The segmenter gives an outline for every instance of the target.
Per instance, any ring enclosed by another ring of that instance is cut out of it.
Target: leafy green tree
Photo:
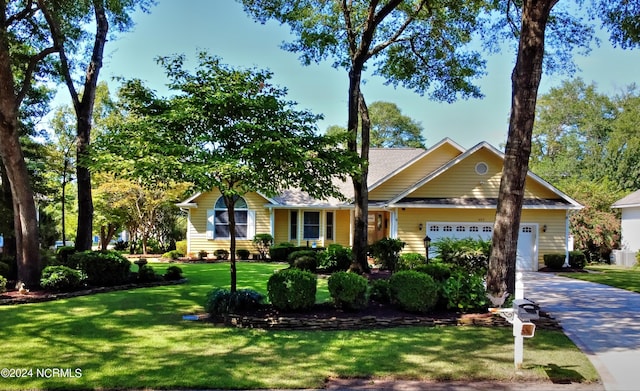
[[[91,138],[92,118],[100,70],[102,66],[104,48],[109,37],[110,27],[121,32],[128,30],[133,24],[129,14],[139,8],[146,12],[154,0],[92,0],[51,2],[44,0],[36,0],[37,7],[44,17],[49,30],[47,36],[53,43],[53,47],[59,56],[59,71],[69,92],[77,119],[76,177],[78,194],[78,224],[75,244],[77,251],[90,250],[92,242],[93,203],[91,193],[91,176],[88,164],[89,147]],[[81,89],[76,86],[76,80],[80,73],[84,73],[81,83]],[[84,62],[86,46],[91,48],[89,58]],[[89,32],[88,27],[95,25],[95,33]]]
[[[423,129],[420,123],[407,116],[402,114],[400,109],[396,104],[388,102],[377,101],[368,106],[371,123],[370,146],[376,148],[412,147],[413,148],[426,148],[425,144],[425,139],[422,133]],[[336,125],[332,125],[327,129],[326,134],[338,134],[341,132],[347,132],[345,128]]]
[[[428,93],[433,99],[450,102],[459,97],[481,97],[478,87],[472,84],[472,80],[480,74],[484,64],[479,55],[468,49],[474,31],[481,21],[479,15],[489,2],[478,0],[459,1],[397,0],[342,1],[304,0],[293,2],[285,0],[242,0],[246,11],[262,23],[271,18],[289,26],[297,38],[282,46],[286,50],[299,53],[301,62],[306,65],[332,58],[334,67],[346,69],[349,78],[347,131],[350,135],[348,146],[350,152],[359,153],[361,160],[360,169],[352,177],[355,210],[353,250],[355,267],[366,270],[368,198],[367,185],[371,119],[361,86],[362,75],[367,65],[372,65],[374,72],[383,77],[391,84],[404,86],[421,94]]]
[[[309,112],[294,110],[294,103],[285,100],[285,90],[269,84],[271,73],[260,70],[234,69],[221,63],[219,59],[200,52],[197,68],[193,72],[185,68],[184,56],[164,57],[159,59],[169,79],[168,85],[172,93],[171,97],[165,98],[158,97],[138,80],[126,82],[121,91],[121,99],[126,116],[125,124],[112,130],[97,144],[108,149],[109,154],[103,154],[98,164],[114,172],[127,173],[138,180],[162,183],[168,178],[192,183],[197,191],[209,191],[216,188],[220,191],[228,210],[231,246],[230,251],[231,290],[236,291],[236,250],[235,201],[247,192],[258,191],[268,195],[274,195],[287,188],[299,188],[318,198],[340,197],[340,193],[332,181],[337,178],[344,179],[353,167],[354,157],[336,145],[342,140],[316,134],[315,122],[319,117]]]

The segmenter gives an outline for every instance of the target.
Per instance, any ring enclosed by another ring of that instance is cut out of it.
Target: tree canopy
[[[234,206],[238,196],[255,191],[271,197],[286,189],[299,188],[320,199],[341,196],[333,180],[344,179],[353,169],[356,157],[339,147],[342,138],[318,135],[315,123],[320,117],[307,111],[295,110],[294,103],[286,100],[286,90],[270,84],[271,73],[265,70],[249,69],[235,69],[222,63],[219,58],[200,52],[195,70],[186,68],[184,56],[161,57],[157,60],[164,68],[172,96],[159,97],[139,80],[125,82],[119,94],[126,117],[123,123],[105,134],[99,143],[103,152],[96,155],[98,165],[115,173],[135,178],[148,184],[167,182],[166,178],[191,183],[196,191],[220,190],[228,210],[231,242],[231,261],[232,289],[235,289],[235,223]]]

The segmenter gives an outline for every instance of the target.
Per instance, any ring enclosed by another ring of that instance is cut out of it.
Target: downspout
[[[570,230],[569,225],[570,227],[569,220],[569,210],[566,210],[565,215],[565,261],[562,268],[566,268],[570,267],[569,260],[569,242]]]

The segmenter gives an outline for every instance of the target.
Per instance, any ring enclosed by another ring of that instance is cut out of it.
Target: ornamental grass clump
[[[282,270],[273,274],[269,279],[267,285],[268,296],[270,301],[275,308],[286,311],[289,310],[305,310],[314,306],[317,286],[317,276],[311,272],[293,268]]]
[[[389,280],[391,299],[392,303],[397,305],[404,310],[412,312],[426,313],[430,311],[434,308],[438,301],[439,287],[432,277],[424,273],[408,270],[410,271],[400,271],[392,275]]]
[[[327,281],[330,294],[336,307],[352,310],[356,310],[366,307],[367,303],[367,290],[368,280],[364,277],[354,273],[346,272],[336,272],[331,275]]]

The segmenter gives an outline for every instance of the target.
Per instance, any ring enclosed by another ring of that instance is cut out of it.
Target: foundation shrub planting
[[[327,281],[330,294],[336,307],[345,309],[354,310],[360,309],[366,307],[367,303],[367,290],[368,280],[364,277],[354,273],[341,271],[332,274]]]
[[[281,310],[305,310],[310,308],[314,305],[315,301],[317,285],[317,276],[311,272],[293,268],[282,270],[273,274],[269,279],[267,285],[268,297],[273,306]]]
[[[391,301],[406,311],[424,313],[431,311],[438,302],[439,287],[432,277],[424,273],[409,270],[396,272],[389,279]]]

